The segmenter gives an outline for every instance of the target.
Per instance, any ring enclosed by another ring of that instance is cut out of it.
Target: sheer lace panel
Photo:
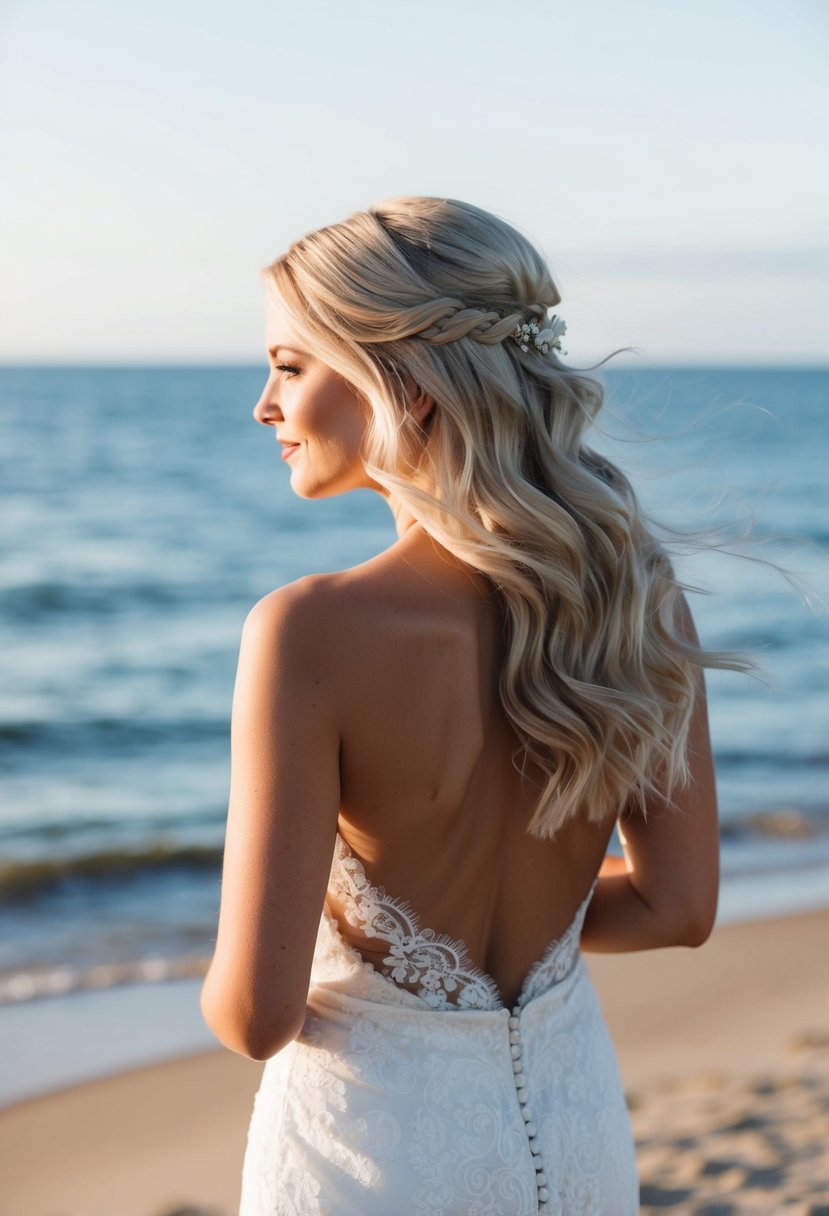
[[[328,890],[342,906],[344,919],[367,939],[382,942],[389,948],[377,969],[392,982],[413,992],[434,1009],[501,1009],[503,1005],[498,987],[493,979],[471,962],[464,943],[420,926],[418,918],[409,905],[369,882],[363,866],[338,833]],[[540,960],[532,967],[525,980],[518,1003],[523,1005],[568,975],[577,961],[581,929],[593,887],[564,934],[553,942]]]

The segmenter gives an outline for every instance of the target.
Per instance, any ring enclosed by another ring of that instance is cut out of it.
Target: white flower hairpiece
[[[567,329],[566,322],[553,314],[544,329],[540,329],[537,322],[533,320],[516,326],[511,335],[525,353],[532,349],[543,355],[547,355],[552,351],[567,354],[562,349],[561,339]]]

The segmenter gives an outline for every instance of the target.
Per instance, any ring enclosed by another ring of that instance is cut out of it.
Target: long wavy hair
[[[656,792],[665,797],[688,780],[687,737],[701,667],[741,667],[734,656],[702,650],[683,628],[682,591],[662,543],[654,535],[624,474],[584,442],[604,400],[598,380],[566,366],[554,352],[524,351],[511,336],[517,325],[534,320],[541,326],[561,297],[544,260],[528,240],[504,221],[476,207],[451,199],[412,197],[392,200],[301,238],[265,272],[313,352],[363,393],[372,408],[364,455],[371,479],[397,497],[438,544],[491,579],[503,606],[507,642],[499,694],[518,741],[516,762],[532,762],[544,777],[529,831],[550,838],[574,814],[600,822]],[[434,400],[434,411],[424,425],[410,406],[417,388]]]

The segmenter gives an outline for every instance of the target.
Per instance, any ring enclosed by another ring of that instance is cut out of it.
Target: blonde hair
[[[508,639],[499,692],[524,758],[538,766],[544,780],[529,830],[549,838],[574,814],[599,822],[657,791],[664,795],[688,780],[687,739],[700,667],[741,665],[731,656],[704,651],[683,632],[681,595],[668,555],[647,524],[628,479],[583,442],[604,401],[601,383],[551,356],[523,350],[510,336],[518,323],[543,318],[561,299],[547,265],[531,243],[504,221],[471,205],[448,199],[413,197],[392,200],[300,239],[265,272],[315,354],[361,390],[372,408],[365,458],[370,477],[400,499],[438,544],[491,579],[503,604]],[[435,401],[433,416],[424,426],[410,409],[415,386]]]

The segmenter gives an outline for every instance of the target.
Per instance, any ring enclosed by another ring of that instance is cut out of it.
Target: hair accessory
[[[510,335],[525,353],[531,349],[545,356],[552,351],[567,353],[562,350],[561,339],[567,329],[566,322],[553,314],[544,329],[540,329],[538,323],[533,320],[516,326]]]

